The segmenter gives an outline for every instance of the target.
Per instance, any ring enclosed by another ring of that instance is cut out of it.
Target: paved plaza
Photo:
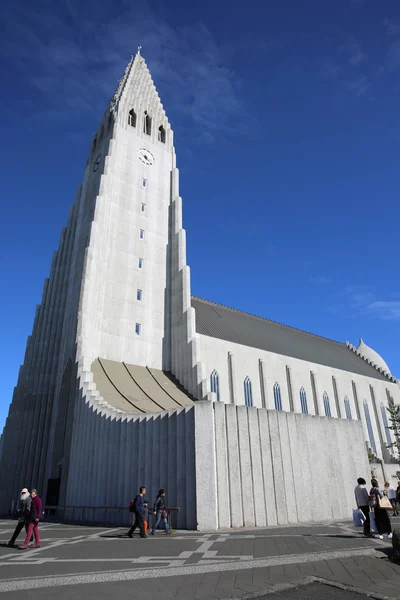
[[[389,561],[386,554],[391,545],[390,540],[366,539],[348,523],[323,524],[229,531],[215,533],[177,532],[168,537],[161,532],[142,540],[136,534],[132,540],[126,536],[127,529],[47,523],[41,523],[41,548],[25,551],[6,547],[17,521],[0,521],[0,593],[13,600],[26,599],[28,591],[30,600],[43,599],[95,599],[186,600],[211,600],[229,598],[258,598],[274,596],[274,600],[325,598],[349,600],[365,597],[365,592],[377,598],[400,598],[400,568]],[[400,517],[392,520],[394,527],[400,528]],[[24,542],[22,534],[17,542]]]

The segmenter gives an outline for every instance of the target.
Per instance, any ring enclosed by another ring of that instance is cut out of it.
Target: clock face
[[[103,155],[99,154],[96,159],[93,166],[93,171],[97,171],[98,168],[101,161],[102,156]]]
[[[143,148],[141,148],[138,152],[139,159],[146,165],[150,165],[154,164],[155,159],[151,152]]]

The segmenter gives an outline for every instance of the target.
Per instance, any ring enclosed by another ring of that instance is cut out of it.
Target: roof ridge
[[[338,345],[342,347],[348,347],[346,343],[337,341],[327,337],[312,333],[306,331],[292,326],[280,323],[279,322],[244,311],[237,309],[196,296],[191,296],[194,300],[199,300],[206,303],[223,308],[262,320],[289,329],[303,333],[310,336],[325,340]]]

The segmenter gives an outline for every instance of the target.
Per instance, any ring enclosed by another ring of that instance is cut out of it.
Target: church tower
[[[186,262],[186,241],[182,223],[182,201],[179,195],[179,177],[171,127],[140,49],[128,65],[93,139],[83,178],[66,227],[62,232],[59,249],[54,255],[49,279],[45,283],[42,302],[37,309],[32,334],[28,340],[25,358],[14,394],[2,441],[1,471],[4,475],[0,500],[1,508],[8,509],[22,487],[33,485],[60,501],[65,497],[70,452],[77,415],[77,405],[82,399],[97,411],[107,410],[113,414],[144,412],[155,409],[140,409],[140,399],[152,401],[152,396],[136,378],[134,392],[125,393],[117,380],[111,384],[123,398],[120,404],[112,406],[99,387],[93,373],[93,365],[108,361],[114,370],[125,374],[126,365],[171,374],[192,399],[203,399],[207,396],[204,370],[200,362],[194,310],[191,306],[190,272]],[[171,407],[166,403],[154,400],[156,410]],[[104,381],[111,376],[101,373]]]

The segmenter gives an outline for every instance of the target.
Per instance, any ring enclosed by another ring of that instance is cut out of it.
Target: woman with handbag
[[[392,532],[390,519],[387,513],[387,508],[384,507],[386,502],[391,509],[390,503],[387,498],[385,498],[379,487],[378,481],[372,478],[371,483],[372,487],[370,491],[370,504],[374,511],[375,521],[378,532],[378,536],[381,540],[385,534],[390,538],[392,537]]]
[[[158,526],[161,520],[165,521],[164,522],[166,536],[170,534],[168,520],[168,514],[166,510],[165,499],[165,489],[160,489],[157,495],[154,505],[153,509],[156,516],[156,520],[151,532],[152,535],[155,535]]]

